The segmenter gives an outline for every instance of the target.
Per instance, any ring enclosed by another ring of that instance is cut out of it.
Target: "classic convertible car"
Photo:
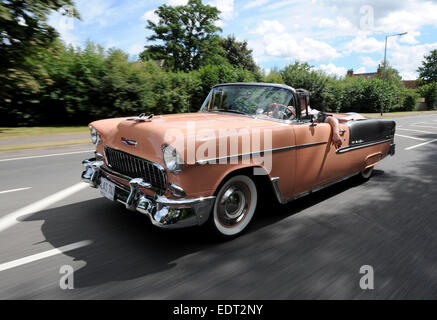
[[[357,174],[368,180],[374,167],[386,156],[395,154],[395,122],[390,120],[372,120],[355,113],[345,114],[331,114],[339,120],[342,146],[337,150],[332,143],[332,130],[328,123],[318,123],[313,116],[304,117],[306,105],[294,88],[285,85],[260,83],[232,83],[214,86],[199,111],[195,113],[166,115],[153,115],[101,120],[93,122],[89,125],[93,142],[96,146],[95,158],[82,161],[85,168],[81,178],[99,190],[105,198],[123,203],[127,209],[147,215],[153,224],[162,228],[175,228],[206,225],[223,237],[233,237],[245,230],[254,215],[258,202],[270,186],[273,195],[282,204]]]

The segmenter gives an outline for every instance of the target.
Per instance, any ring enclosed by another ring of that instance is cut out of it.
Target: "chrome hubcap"
[[[230,186],[223,194],[221,198],[218,210],[219,219],[222,224],[230,227],[239,223],[245,216],[247,212],[249,205],[250,193],[247,187],[239,184]]]

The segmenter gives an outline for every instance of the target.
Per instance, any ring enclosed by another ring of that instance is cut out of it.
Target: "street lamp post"
[[[385,77],[386,71],[386,60],[387,44],[387,40],[389,37],[398,36],[402,36],[406,34],[407,34],[407,32],[403,32],[405,33],[402,33],[390,35],[385,36],[385,46],[384,55],[383,70],[383,74],[382,95],[381,106],[380,110],[381,114],[381,118],[383,115],[384,107],[385,89],[385,81],[386,75]]]

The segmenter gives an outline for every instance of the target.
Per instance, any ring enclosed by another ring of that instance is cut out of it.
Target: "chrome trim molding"
[[[390,138],[382,140],[376,141],[375,141],[362,144],[359,144],[338,149],[335,153],[339,154],[351,151],[358,149],[364,148],[380,144],[388,142],[393,141],[393,138]]]
[[[199,226],[205,223],[208,219],[211,213],[216,197],[213,196],[194,198],[170,199],[164,196],[156,194],[152,197],[142,192],[140,188],[151,189],[151,184],[146,182],[141,178],[130,178],[115,172],[106,167],[102,161],[96,161],[95,158],[83,161],[85,169],[82,174],[82,179],[90,184],[93,188],[98,188],[101,182],[101,176],[116,184],[114,200],[124,204],[128,210],[137,211],[148,216],[152,223],[160,228],[171,229],[182,228],[192,226]],[[120,178],[129,182],[129,188],[116,181],[106,174]]]
[[[209,162],[214,162],[224,160],[229,160],[235,158],[249,157],[252,155],[257,155],[262,156],[266,153],[270,153],[293,150],[296,149],[301,149],[316,146],[327,144],[327,142],[319,142],[315,143],[290,146],[271,149],[268,150],[258,151],[242,154],[227,156],[202,160],[196,161],[195,165],[203,165]]]
[[[340,182],[348,179],[358,174],[360,172],[355,172],[355,173],[333,181],[321,186],[288,198],[285,198],[282,193],[279,187],[279,177],[275,177],[271,178],[271,180],[276,197],[279,203],[284,204],[288,203],[292,201],[321,190],[328,187]]]

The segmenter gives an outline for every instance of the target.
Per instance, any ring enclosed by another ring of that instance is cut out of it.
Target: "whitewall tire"
[[[360,173],[361,178],[365,180],[367,180],[371,177],[373,173],[374,167],[372,167],[374,166],[370,167]]]
[[[245,229],[252,219],[256,209],[258,197],[256,185],[250,177],[243,175],[238,175],[233,177],[232,177],[223,184],[219,190],[214,205],[212,215],[212,226],[215,230],[217,232],[224,237],[232,237],[238,235]]]

